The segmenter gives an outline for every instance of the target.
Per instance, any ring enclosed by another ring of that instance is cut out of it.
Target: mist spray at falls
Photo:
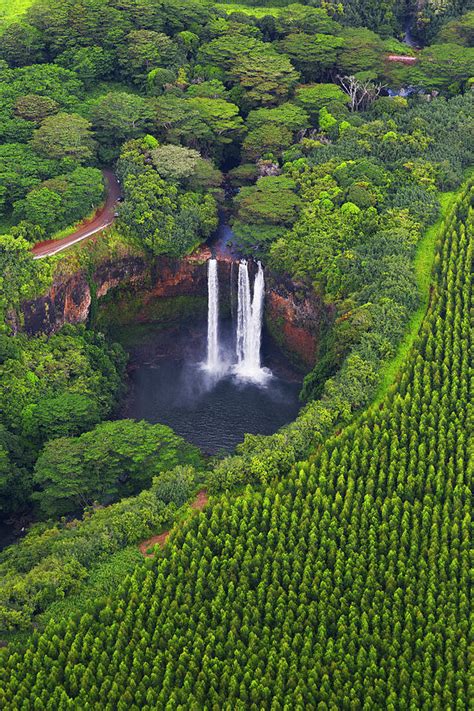
[[[232,370],[239,380],[263,383],[272,374],[269,370],[261,367],[260,355],[265,285],[263,268],[260,261],[254,283],[252,296],[248,263],[243,259],[239,264],[237,294],[237,310],[236,343],[235,355],[237,361]],[[223,375],[227,369],[226,363],[222,361],[219,339],[219,288],[217,260],[211,259],[208,263],[208,322],[206,370],[214,375]]]

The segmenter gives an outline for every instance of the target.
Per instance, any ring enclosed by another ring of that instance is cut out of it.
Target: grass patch
[[[34,0],[0,0],[0,25],[6,21],[7,22],[13,21],[23,15],[29,7],[33,4]]]
[[[104,262],[117,260],[129,257],[144,257],[144,252],[137,245],[133,244],[122,235],[115,224],[101,232],[71,246],[55,255],[47,258],[55,263],[54,274],[57,279],[66,278],[83,269],[94,269]]]
[[[403,339],[398,348],[396,355],[382,368],[380,383],[373,404],[377,405],[382,401],[388,389],[392,385],[403,362],[407,357],[418,334],[429,304],[430,294],[430,288],[432,281],[432,271],[436,245],[443,222],[455,202],[465,187],[465,182],[458,190],[439,194],[439,201],[442,209],[439,218],[424,234],[417,247],[414,262],[414,269],[417,281],[420,301],[418,309],[414,312],[410,319]]]
[[[215,7],[220,10],[230,13],[235,12],[239,12],[259,18],[270,15],[275,17],[281,14],[283,8],[273,7],[253,7],[236,3],[216,3]]]

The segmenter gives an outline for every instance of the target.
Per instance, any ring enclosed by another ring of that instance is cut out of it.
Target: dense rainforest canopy
[[[8,644],[0,677],[0,707],[5,708],[277,708],[466,708],[467,464],[472,226],[469,170],[473,162],[474,6],[465,2],[371,0],[217,3],[206,0],[33,0],[0,17],[0,518],[34,522],[24,539],[0,552],[0,630]],[[95,300],[94,270],[103,259],[131,253],[154,265],[161,256],[183,259],[213,235],[224,207],[242,253],[318,295],[335,316],[323,331],[316,366],[304,379],[299,418],[270,437],[248,435],[233,456],[209,460],[166,426],[112,418],[122,392],[127,354],[91,321],[85,326],[65,326],[56,334],[30,337],[23,333],[23,304],[76,270],[86,273]],[[33,260],[32,245],[65,234],[105,202],[104,168],[113,168],[124,194],[114,226],[97,240],[52,258]],[[136,544],[179,523],[168,547],[145,565]],[[213,495],[206,513],[190,518],[189,502],[203,485]]]

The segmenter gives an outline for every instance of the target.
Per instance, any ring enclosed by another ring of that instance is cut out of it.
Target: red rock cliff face
[[[48,293],[33,300],[27,301],[22,304],[22,319],[21,329],[30,335],[41,333],[51,334],[57,331],[66,323],[75,324],[85,322],[89,315],[92,299],[90,280],[86,272],[80,271],[68,277],[55,280]],[[132,283],[146,280],[147,268],[143,259],[136,258],[119,259],[114,263],[106,263],[100,266],[93,278],[98,290],[104,294],[119,283],[124,281]]]
[[[55,282],[47,294],[33,300],[27,301],[22,304],[21,324],[19,328],[29,335],[35,335],[39,333],[52,333],[58,330],[66,323],[74,324],[84,322],[88,317],[91,301],[91,292],[85,274],[79,272],[62,282]]]
[[[318,355],[322,326],[329,324],[333,318],[332,309],[327,306],[313,290],[275,275],[270,275],[267,284],[265,316],[267,327],[273,337],[287,355],[303,369],[308,370],[314,366]]]
[[[76,324],[85,322],[89,315],[93,298],[91,286],[99,300],[116,287],[124,287],[139,295],[143,306],[135,316],[138,321],[150,320],[150,303],[165,298],[184,296],[207,296],[207,259],[211,256],[207,251],[196,256],[178,260],[158,257],[151,265],[139,257],[122,258],[99,265],[91,278],[84,272],[78,272],[64,279],[56,281],[46,295],[22,304],[22,323],[19,328],[30,335],[41,333],[51,334],[57,331],[66,323]],[[313,291],[284,279],[278,275],[268,273],[266,277],[267,286],[265,315],[269,332],[284,351],[303,369],[309,369],[316,363],[322,325],[331,320],[331,312]],[[235,298],[229,299],[231,281],[235,292],[237,271],[231,261],[221,260],[219,264],[221,298],[229,303],[235,302]]]
[[[56,332],[66,323],[75,324],[85,322],[89,316],[92,300],[91,285],[96,291],[96,295],[99,300],[110,291],[118,286],[130,288],[141,294],[145,306],[151,301],[162,297],[191,296],[205,296],[207,292],[207,268],[204,253],[199,259],[191,257],[180,260],[160,258],[150,265],[144,259],[137,257],[129,257],[101,264],[90,278],[85,272],[78,272],[65,279],[55,281],[47,294],[31,301],[24,302],[22,306],[22,322],[20,329],[31,335],[42,333],[50,334]],[[229,273],[230,265],[222,265],[225,271]]]

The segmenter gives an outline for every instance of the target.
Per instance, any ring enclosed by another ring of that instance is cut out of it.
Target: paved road
[[[121,189],[117,179],[112,171],[104,169],[103,173],[107,183],[107,196],[106,201],[103,207],[99,209],[91,220],[83,222],[75,231],[66,237],[56,240],[50,240],[38,243],[32,248],[34,259],[38,259],[56,254],[73,245],[103,230],[113,223],[115,214],[117,201],[121,195]]]

